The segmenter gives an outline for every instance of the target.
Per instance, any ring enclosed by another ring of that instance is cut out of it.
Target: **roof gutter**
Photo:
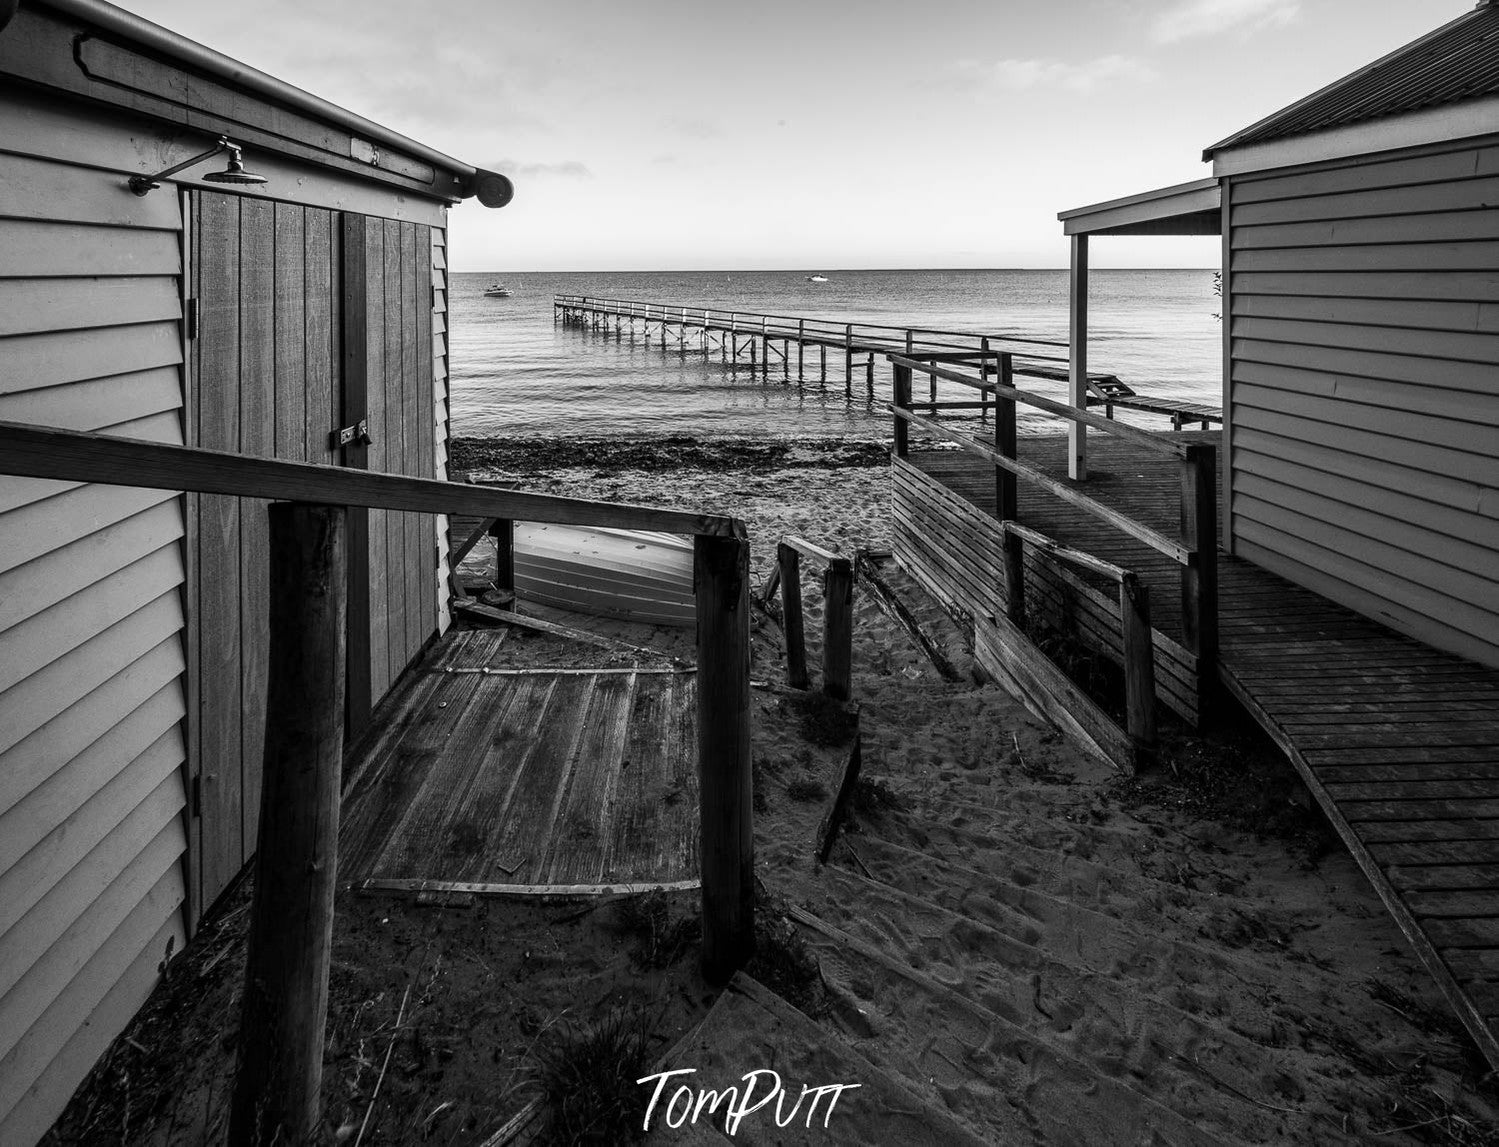
[[[511,192],[508,178],[474,167],[242,63],[103,0],[31,0],[39,5],[64,13],[137,46],[262,97],[334,125],[363,138],[384,144],[458,176],[461,197],[477,195],[486,206],[503,206]],[[13,14],[19,0],[0,0],[0,29]]]

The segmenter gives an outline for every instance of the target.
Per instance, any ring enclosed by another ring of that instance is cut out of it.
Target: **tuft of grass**
[[[701,919],[692,912],[674,919],[668,898],[664,892],[656,890],[640,896],[631,896],[621,902],[618,909],[618,921],[637,940],[632,956],[638,967],[651,970],[663,969],[673,964],[695,945],[701,937]]]
[[[592,1024],[574,1020],[555,1024],[534,1049],[531,1077],[547,1105],[546,1143],[610,1146],[614,1144],[639,1142],[644,1136],[643,1127],[648,1092],[634,1082],[648,1073],[650,1067],[653,1019],[639,1004],[620,1004]]]
[[[780,904],[768,897],[761,896],[756,909],[755,934],[756,950],[744,971],[810,1017],[819,1018],[827,1013],[829,1006],[819,963],[797,927],[786,915]]]
[[[846,744],[852,737],[858,726],[857,714],[842,702],[836,701],[821,693],[808,692],[792,694],[787,700],[796,715],[800,737],[814,745],[828,747]]]
[[[809,776],[802,776],[793,779],[787,785],[787,795],[792,799],[799,802],[808,803],[824,800],[828,795],[826,787],[818,780]]]
[[[905,806],[904,798],[885,782],[860,776],[856,781],[852,795],[852,807],[857,813],[871,814],[886,810],[899,810]]]

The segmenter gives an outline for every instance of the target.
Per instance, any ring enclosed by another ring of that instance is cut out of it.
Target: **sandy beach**
[[[1493,1143],[1499,1118],[1493,1081],[1364,879],[1308,806],[1289,768],[1246,725],[1205,741],[1171,728],[1160,773],[1130,782],[1032,717],[1004,691],[970,680],[962,633],[890,562],[881,571],[966,676],[950,682],[862,588],[856,593],[853,697],[859,705],[865,779],[852,822],[826,869],[811,862],[813,840],[848,753],[847,737],[826,731],[807,704],[784,689],[778,630],[770,617],[755,614],[756,868],[766,938],[753,973],[792,1000],[827,1034],[982,1142]],[[323,1086],[327,1143],[482,1143],[537,1095],[543,1065],[561,1037],[611,1020],[636,1034],[650,1063],[707,1016],[715,997],[695,971],[695,893],[639,904],[524,905],[498,900],[428,905],[341,889]],[[840,554],[889,548],[889,483],[880,443],[755,446],[675,440],[652,449],[603,442],[527,444],[511,452],[456,443],[454,469],[555,493],[728,512],[748,522],[756,584],[768,573],[777,538],[792,533]],[[74,1101],[49,1142],[212,1142],[221,1131],[232,1066],[249,891],[242,887],[213,920]],[[853,1091],[829,1122],[791,1133],[744,1125],[736,1137],[751,1142],[870,1142],[882,1124]],[[541,636],[507,644],[517,667],[583,663],[603,652]],[[594,629],[678,656],[691,656],[691,632],[591,621]],[[819,648],[815,584],[807,579],[809,653]],[[683,1138],[657,1126],[653,1142]]]

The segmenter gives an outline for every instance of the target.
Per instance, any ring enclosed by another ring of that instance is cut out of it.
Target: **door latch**
[[[335,450],[343,448],[352,444],[368,446],[372,443],[372,439],[368,432],[367,420],[361,419],[357,424],[332,431],[330,435],[330,448]]]

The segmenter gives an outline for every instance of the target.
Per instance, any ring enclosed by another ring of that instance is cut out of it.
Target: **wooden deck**
[[[1247,562],[1220,554],[1220,678],[1289,758],[1492,1065],[1499,1067],[1499,773],[1499,672],[1432,649]],[[1021,488],[1020,517],[1026,525],[1136,571],[1151,587],[1155,626],[1168,633],[1180,631],[1179,567],[1105,524],[1035,489]],[[1163,531],[1175,532],[1180,502],[1178,473],[1160,459],[1096,434],[1090,438],[1090,494]],[[987,513],[994,513],[993,469],[966,454],[913,451],[910,462]],[[1065,440],[1029,437],[1019,443],[1022,460],[1065,475]]]
[[[691,880],[698,876],[698,791],[695,750],[696,675],[689,671],[640,669],[516,670],[505,665],[505,630],[449,633],[408,678],[382,714],[383,733],[361,747],[351,765],[340,839],[341,881],[442,882],[484,885],[566,886]]]

